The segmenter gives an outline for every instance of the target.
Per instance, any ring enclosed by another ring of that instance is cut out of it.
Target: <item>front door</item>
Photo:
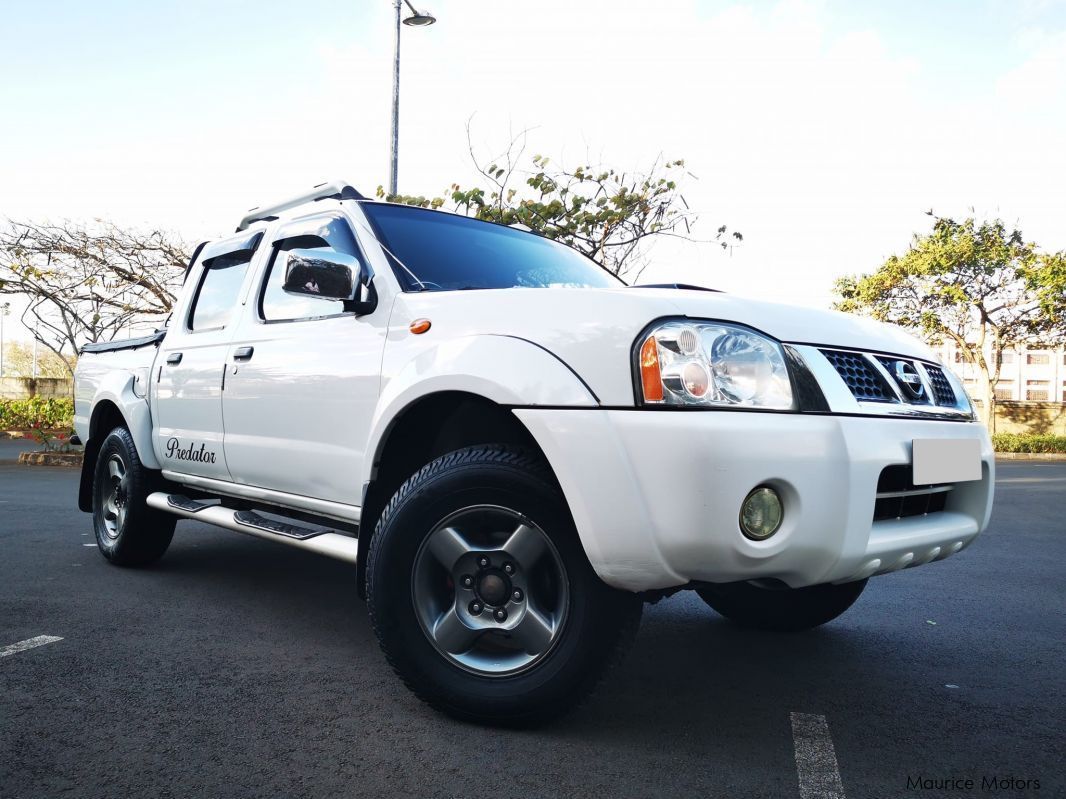
[[[381,362],[387,326],[388,305],[381,301],[374,312],[356,317],[342,302],[286,293],[282,288],[289,249],[331,249],[364,260],[346,217],[336,212],[286,222],[274,235],[265,273],[231,342],[223,403],[226,460],[235,482],[300,496],[353,506],[361,504],[360,476],[370,423],[378,398]]]

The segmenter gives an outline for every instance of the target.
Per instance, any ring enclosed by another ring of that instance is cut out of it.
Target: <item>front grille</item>
[[[893,465],[885,468],[879,476],[873,519],[875,521],[919,516],[943,511],[946,506],[947,496],[954,486],[950,484],[916,485],[912,482],[912,465]]]
[[[956,396],[942,369],[936,366],[925,364],[924,367],[933,390],[935,400],[938,405],[953,406],[956,404]]]
[[[919,360],[878,354],[830,349],[820,350],[846,384],[854,397],[861,402],[882,402],[903,405],[903,413],[911,409],[929,413],[934,412],[933,406],[965,412],[943,369],[939,366]]]
[[[896,401],[895,396],[880,374],[868,360],[859,353],[834,350],[822,350],[823,355],[827,358],[846,383],[854,396],[860,400],[890,402]]]

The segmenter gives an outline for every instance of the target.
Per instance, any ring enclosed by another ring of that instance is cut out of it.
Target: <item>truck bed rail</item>
[[[166,334],[166,329],[159,329],[149,335],[141,337],[117,341],[91,343],[83,345],[80,350],[80,354],[119,351],[153,345],[157,346],[164,338]]]

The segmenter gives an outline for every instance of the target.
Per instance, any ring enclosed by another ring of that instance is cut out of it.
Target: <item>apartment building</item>
[[[1056,345],[1031,345],[1003,351],[1000,377],[995,387],[995,399],[1003,401],[1021,401],[1066,403],[1066,349],[1061,343]],[[966,361],[962,352],[951,342],[935,348],[945,364],[951,367],[963,380],[972,396],[979,398],[983,395],[982,380],[976,367]],[[985,358],[991,359],[991,347],[986,347]]]

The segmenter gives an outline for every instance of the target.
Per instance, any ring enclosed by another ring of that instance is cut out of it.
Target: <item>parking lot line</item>
[[[797,772],[801,799],[845,799],[844,791],[834,748],[825,716],[792,712],[791,716]]]
[[[42,635],[0,648],[0,658],[5,657],[36,647],[64,640],[62,637]]]

